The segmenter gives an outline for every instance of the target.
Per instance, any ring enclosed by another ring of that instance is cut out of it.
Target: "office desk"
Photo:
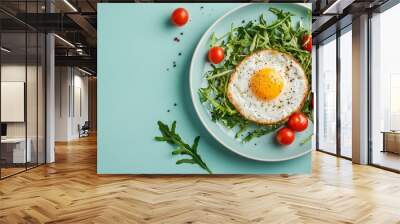
[[[32,142],[30,138],[27,138],[27,143],[26,152],[25,149],[25,138],[4,138],[6,139],[1,139],[2,151],[2,157],[6,159],[7,162],[12,163],[20,163],[31,162],[31,148]]]
[[[383,151],[381,152],[390,152],[398,154],[400,154],[400,133],[399,131],[393,132],[395,131],[385,131],[381,132],[383,135]]]

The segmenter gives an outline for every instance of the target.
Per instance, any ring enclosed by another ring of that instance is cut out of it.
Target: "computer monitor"
[[[5,123],[1,123],[1,136],[3,137],[7,136],[7,124]]]

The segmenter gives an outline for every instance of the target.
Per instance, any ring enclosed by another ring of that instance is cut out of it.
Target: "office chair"
[[[83,137],[87,137],[89,134],[90,124],[89,126],[89,121],[85,121],[85,122],[80,128],[80,125],[78,125],[79,133],[79,138]]]

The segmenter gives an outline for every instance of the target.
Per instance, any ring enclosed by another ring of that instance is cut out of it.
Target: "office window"
[[[400,170],[400,105],[399,101],[400,89],[400,70],[398,52],[400,52],[400,46],[398,43],[398,30],[392,28],[397,27],[400,20],[400,5],[396,5],[390,9],[379,14],[374,15],[371,19],[371,30],[372,28],[371,65],[372,69],[371,76],[371,95],[370,102],[371,106],[370,117],[371,123],[370,127],[372,146],[371,155],[372,163],[378,165],[393,169]]]
[[[336,121],[336,97],[337,93],[336,88],[336,75],[337,77],[336,68],[336,37],[334,36],[319,45],[318,52],[317,51],[318,57],[318,105],[318,149],[321,150],[332,153],[336,153],[337,134]]]
[[[340,38],[340,145],[340,149],[341,155],[350,158],[352,157],[352,38],[351,25],[342,31]]]

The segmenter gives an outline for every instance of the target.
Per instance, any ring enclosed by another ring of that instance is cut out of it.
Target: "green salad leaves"
[[[186,158],[176,161],[176,165],[183,164],[196,164],[206,171],[210,174],[213,172],[211,171],[198,153],[197,148],[200,140],[200,136],[197,136],[194,140],[193,144],[191,146],[184,142],[180,136],[176,132],[176,121],[173,122],[170,129],[167,125],[160,121],[158,121],[158,126],[162,136],[155,137],[155,141],[162,141],[178,146],[173,152],[172,150],[172,155],[185,155],[191,158]]]
[[[273,49],[289,54],[296,58],[305,71],[311,86],[311,54],[302,48],[302,39],[304,35],[310,32],[309,27],[305,28],[300,21],[297,26],[293,27],[291,18],[293,15],[289,12],[285,12],[279,9],[272,8],[268,9],[277,17],[274,21],[269,23],[262,14],[257,21],[243,21],[243,25],[236,27],[232,25],[230,31],[221,37],[218,38],[214,33],[211,37],[211,47],[217,45],[225,49],[225,61],[218,65],[211,65],[213,69],[205,74],[208,83],[207,87],[199,89],[199,94],[202,104],[207,102],[213,122],[219,122],[229,129],[235,128],[236,132],[236,138],[241,138],[243,142],[248,142],[254,138],[262,136],[276,130],[284,123],[271,125],[258,125],[242,117],[229,101],[226,94],[230,76],[236,67],[245,57],[258,50]],[[310,109],[311,92],[308,93],[307,99],[303,107],[302,112],[312,119],[312,109]]]

